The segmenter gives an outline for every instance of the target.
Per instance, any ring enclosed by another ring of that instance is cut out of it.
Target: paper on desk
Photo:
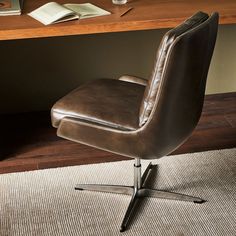
[[[40,7],[28,14],[30,16],[39,21],[45,25],[48,25],[53,23],[57,23],[70,20],[77,19],[79,18],[77,14],[70,10],[55,2],[50,2]]]

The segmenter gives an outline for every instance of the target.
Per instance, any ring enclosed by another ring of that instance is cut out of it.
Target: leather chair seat
[[[51,114],[52,114],[52,123],[54,127],[58,127],[62,119],[66,117],[76,119],[87,122],[101,124],[101,125],[123,130],[135,130],[139,128],[139,108],[144,94],[145,86],[134,83],[128,83],[124,81],[112,79],[99,79],[81,86],[70,93],[61,99],[53,106]]]

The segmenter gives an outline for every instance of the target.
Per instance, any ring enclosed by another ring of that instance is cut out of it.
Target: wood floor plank
[[[130,158],[121,156],[62,139],[56,136],[56,129],[52,128],[50,122],[50,112],[38,112],[36,113],[15,114],[3,115],[0,116],[0,120],[2,126],[0,141],[1,145],[0,152],[0,173],[6,173],[51,168],[74,165],[78,165],[114,161],[125,160]],[[226,94],[218,94],[206,96],[202,114],[198,125],[188,140],[171,154],[177,154],[210,150],[236,147],[236,93],[228,93]]]

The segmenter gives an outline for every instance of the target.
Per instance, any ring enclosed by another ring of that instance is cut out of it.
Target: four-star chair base
[[[141,168],[140,159],[136,158],[134,166],[134,186],[126,186],[110,185],[88,184],[79,184],[74,188],[77,190],[84,190],[93,191],[106,192],[120,194],[124,194],[131,195],[132,197],[125,215],[121,225],[120,232],[122,232],[126,230],[128,224],[132,214],[139,199],[146,197],[160,198],[165,199],[185,201],[196,203],[202,203],[206,201],[203,199],[182,194],[164,191],[160,191],[158,190],[145,187],[145,183],[152,169],[153,166],[150,162],[144,173],[141,178]]]

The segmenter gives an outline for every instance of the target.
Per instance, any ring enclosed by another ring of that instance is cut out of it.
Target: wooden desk
[[[0,40],[23,39],[31,38],[48,37],[71,35],[90,34],[110,32],[115,32],[141,30],[165,28],[174,27],[182,21],[196,12],[200,10],[209,13],[217,10],[220,14],[220,24],[231,24],[236,23],[236,0],[152,0],[130,0],[125,6],[116,6],[112,4],[112,0],[94,0],[84,1],[78,0],[68,1],[58,0],[59,3],[65,3],[72,2],[77,3],[90,2],[112,12],[114,14],[107,16],[98,17],[91,19],[77,20],[60,24],[45,26],[30,17],[26,14],[49,1],[43,0],[34,1],[32,0],[24,0],[23,14],[20,16],[10,16],[0,17]],[[121,13],[131,6],[135,8],[124,16],[120,17]]]

